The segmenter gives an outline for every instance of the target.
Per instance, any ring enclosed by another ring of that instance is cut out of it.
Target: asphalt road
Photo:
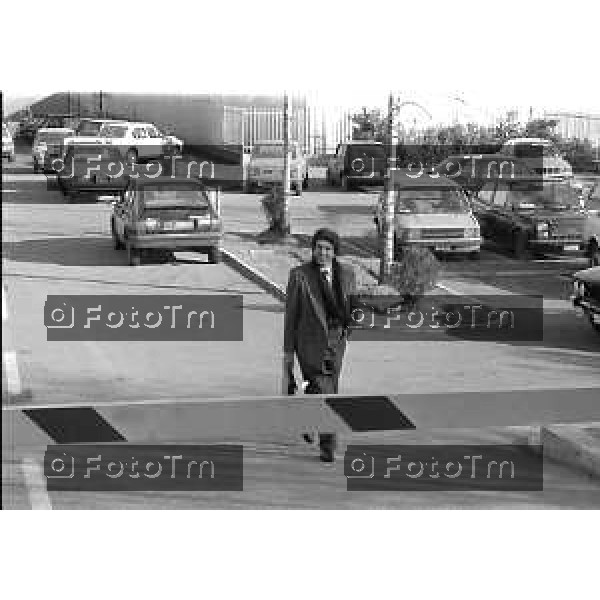
[[[80,398],[155,399],[167,396],[202,397],[269,395],[278,393],[283,317],[281,304],[223,264],[209,266],[202,255],[178,255],[177,265],[151,264],[133,268],[127,265],[124,254],[113,250],[109,230],[110,206],[93,201],[67,206],[58,191],[47,189],[45,176],[6,174],[3,178],[2,205],[3,231],[3,280],[7,287],[9,320],[24,387],[31,388],[36,401],[76,403]],[[446,263],[443,284],[466,295],[507,291],[545,295],[544,341],[526,344],[505,344],[463,341],[398,343],[366,342],[350,344],[342,378],[341,393],[378,393],[501,390],[523,390],[523,402],[529,389],[533,389],[584,388],[600,388],[600,339],[585,320],[577,319],[567,303],[561,274],[584,267],[581,261],[518,262],[486,246],[479,263],[452,260]],[[242,342],[47,342],[43,320],[43,306],[48,294],[221,294],[242,293],[244,300],[244,338]],[[329,225],[341,231],[346,251],[372,257],[376,249],[370,214],[372,194],[309,191],[292,201],[293,230],[310,234],[319,226]],[[255,457],[262,491],[255,496],[256,506],[321,505],[296,478],[307,476],[318,487],[332,474],[311,461],[288,467],[275,454],[266,459]],[[227,230],[232,233],[257,232],[266,227],[257,196],[227,193],[222,204]],[[323,495],[322,506],[399,506],[398,499],[347,500],[336,487]],[[584,499],[569,499],[569,476],[551,475],[563,491],[556,498],[555,506],[589,506],[588,484],[583,485]],[[477,501],[455,497],[433,501],[436,506],[476,505]],[[597,394],[591,393],[582,418],[600,414]],[[264,481],[273,468],[287,483],[277,491]],[[105,498],[87,499],[85,505],[103,507],[111,503]],[[193,508],[197,506],[192,498],[180,499],[172,505]],[[525,496],[506,505],[524,507],[531,504]],[[481,407],[481,425],[495,425],[486,421],[486,407]],[[157,508],[158,499],[147,497],[142,503]],[[241,497],[228,505],[241,507],[249,504]],[[403,503],[417,505],[424,500],[414,496]],[[531,505],[547,505],[542,496]],[[216,506],[220,499],[202,505]]]

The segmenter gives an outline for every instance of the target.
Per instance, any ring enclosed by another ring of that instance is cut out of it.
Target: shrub
[[[406,247],[402,250],[401,257],[401,261],[392,263],[388,284],[399,292],[408,296],[417,297],[422,295],[437,284],[440,271],[440,263],[428,249],[417,247]]]

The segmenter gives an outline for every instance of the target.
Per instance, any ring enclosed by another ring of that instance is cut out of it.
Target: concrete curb
[[[563,424],[540,426],[534,434],[534,439],[530,439],[530,443],[542,444],[544,457],[586,473],[594,479],[600,479],[600,421],[576,424]],[[595,430],[596,438],[585,430]]]
[[[222,248],[221,251],[224,261],[232,268],[251,281],[264,289],[278,300],[285,303],[286,299],[286,294],[284,288],[269,279],[262,273],[253,267],[241,260],[237,255],[232,252]]]

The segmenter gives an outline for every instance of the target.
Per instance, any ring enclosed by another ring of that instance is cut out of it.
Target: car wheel
[[[133,247],[130,243],[127,247],[129,265],[134,266],[139,266],[141,263],[141,254],[140,249]]]
[[[113,238],[114,248],[116,250],[123,250],[125,247],[123,243],[120,239],[116,231],[115,227],[114,220],[111,219],[111,233]]]
[[[600,266],[600,247],[595,240],[590,243],[590,248],[589,252],[590,256],[590,266],[593,267]]]
[[[512,247],[514,256],[519,260],[526,260],[529,258],[530,254],[528,247],[528,237],[525,231],[516,231],[513,235],[513,242]]]
[[[35,161],[34,159],[33,164],[33,171],[35,174],[39,173],[39,165],[36,159]]]
[[[210,247],[208,250],[208,259],[209,263],[213,264],[217,264],[220,263],[221,257],[221,255],[220,248],[216,247]]]

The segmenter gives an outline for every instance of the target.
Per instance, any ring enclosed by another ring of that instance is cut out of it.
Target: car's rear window
[[[143,205],[147,208],[173,208],[177,207],[186,208],[202,208],[207,209],[210,203],[205,192],[196,186],[167,186],[146,186],[142,189],[140,194]]]

